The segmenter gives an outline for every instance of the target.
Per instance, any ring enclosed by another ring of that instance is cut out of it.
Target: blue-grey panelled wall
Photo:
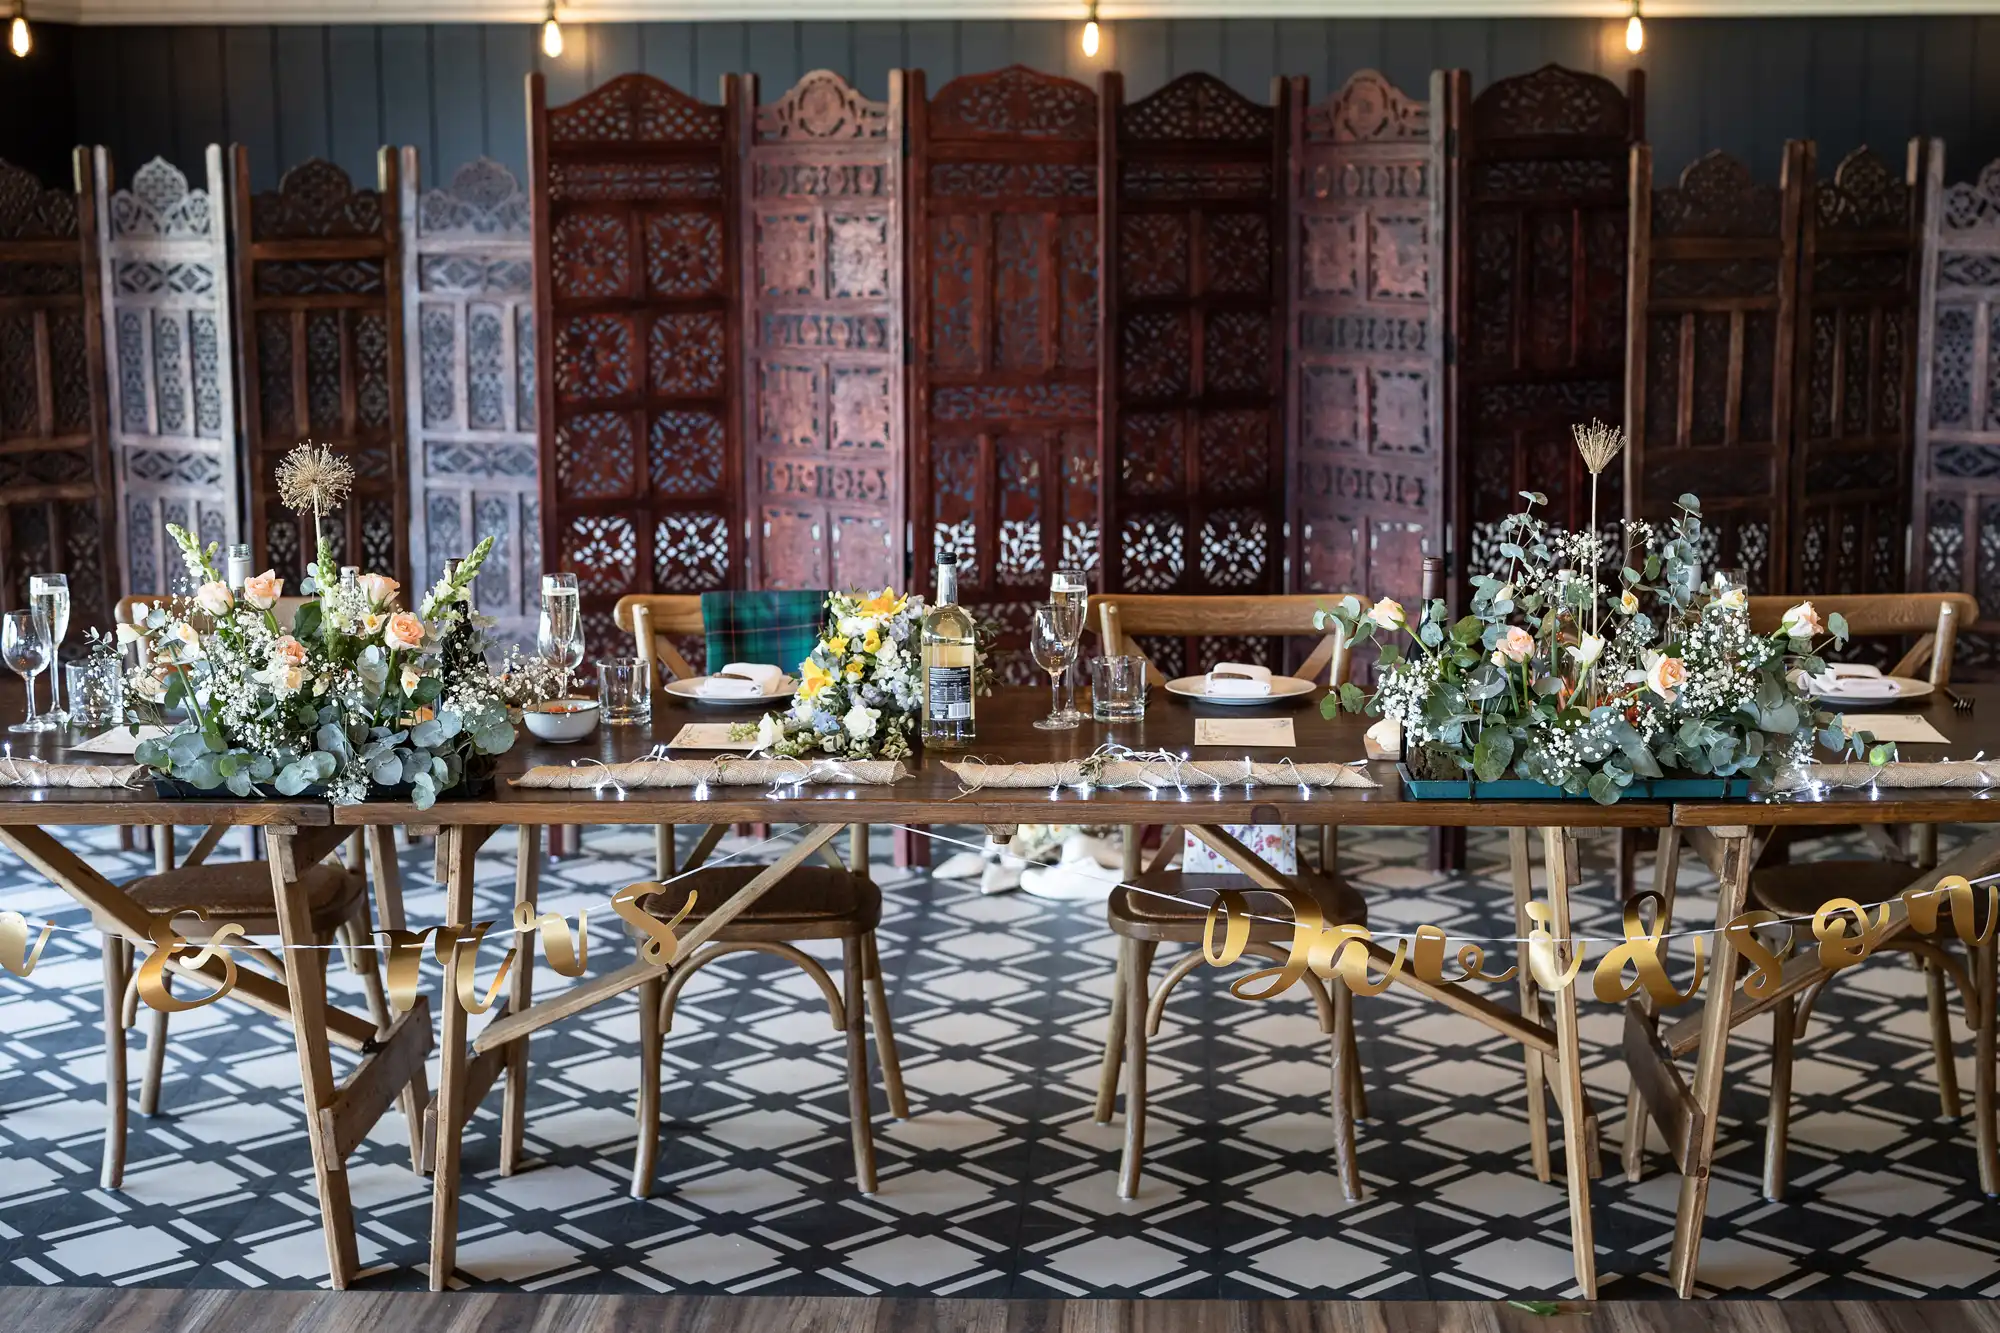
[[[415,145],[441,171],[485,153],[520,173],[524,165],[523,74],[538,67],[548,75],[550,102],[564,102],[621,73],[641,69],[709,98],[726,72],[756,72],[764,89],[783,90],[811,68],[830,67],[878,98],[893,67],[923,68],[933,89],[955,76],[1017,62],[1090,80],[1099,66],[1122,69],[1129,98],[1142,96],[1183,71],[1210,70],[1261,101],[1274,74],[1310,75],[1316,96],[1365,66],[1380,70],[1405,90],[1421,93],[1432,68],[1467,68],[1475,88],[1551,61],[1616,75],[1628,66],[1620,20],[1256,20],[1112,23],[1097,61],[1080,56],[1076,24],[1050,21],[567,24],[564,56],[542,58],[532,25],[161,27],[78,28],[49,39],[48,66],[67,59],[73,107],[55,108],[39,90],[24,122],[26,74],[0,59],[0,157],[49,156],[45,141],[106,143],[127,169],[157,154],[188,166],[211,141],[248,144],[257,189],[272,187],[282,169],[319,154],[366,180],[380,143]],[[2000,16],[1832,19],[1660,20],[1648,23],[1646,126],[1662,176],[1715,147],[1774,177],[1786,137],[1815,138],[1827,164],[1866,141],[1900,162],[1902,142],[1915,133],[1945,138],[1951,180],[2000,155]]]

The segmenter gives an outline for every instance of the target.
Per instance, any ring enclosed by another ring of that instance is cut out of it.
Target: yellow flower
[[[809,657],[802,665],[802,676],[799,688],[801,694],[808,699],[815,698],[834,682],[834,676]]]
[[[825,641],[825,646],[837,657],[846,651],[848,640],[845,636],[837,636]]]
[[[857,680],[861,678],[865,671],[865,666],[862,660],[856,659],[847,663],[845,670],[850,679]]]
[[[901,612],[905,599],[896,597],[892,589],[885,587],[879,595],[865,599],[860,604],[859,609],[863,615],[878,616],[892,616]]]
[[[872,654],[879,652],[882,642],[881,636],[878,630],[871,628],[867,633],[863,642],[863,648],[865,652]]]

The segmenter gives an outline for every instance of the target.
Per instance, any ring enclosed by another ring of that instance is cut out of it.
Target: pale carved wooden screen
[[[1966,591],[1979,601],[1979,623],[1961,629],[1955,669],[1974,669],[1989,677],[2000,667],[2000,162],[1989,163],[1974,181],[1942,188],[1943,156],[1939,151],[1926,162],[1926,239],[1919,338],[1919,377],[1916,421],[1915,586],[1934,591]]]
[[[1274,592],[1281,586],[1283,513],[1273,498],[1282,492],[1282,180],[1285,84],[1276,85],[1278,106],[1254,104],[1211,74],[1186,74],[1136,104],[1124,104],[1122,76],[1112,71],[1100,79],[1100,151],[1109,219],[1102,408],[1115,474],[1104,488],[1104,528],[1118,554],[1104,572],[1107,589],[1137,592]]]
[[[1674,185],[1655,188],[1650,145],[1636,146],[1631,157],[1631,292],[1625,399],[1630,451],[1625,459],[1626,513],[1649,521],[1669,517],[1680,494],[1695,493],[1702,501],[1707,564],[1742,569],[1753,593],[1788,591],[1790,461],[1799,246],[1806,146],[1796,140],[1785,145],[1778,186],[1758,184],[1746,164],[1715,151],[1688,166]]]
[[[1906,170],[1900,172],[1866,147],[1849,154],[1828,179],[1816,179],[1814,146],[1804,146],[1804,177],[1809,182],[1801,228],[1799,314],[1792,453],[1792,582],[1796,591],[1815,594],[1895,592],[1904,588],[1915,385],[1916,312],[1922,239],[1920,177],[1924,142],[1912,140]]]
[[[610,611],[628,593],[689,593],[742,586],[740,372],[734,220],[739,212],[736,152],[738,87],[727,80],[724,105],[707,104],[649,76],[632,73],[563,106],[549,107],[540,75],[530,75],[542,505],[545,559],[578,577],[590,644],[616,642]]]
[[[907,91],[910,120],[909,265],[912,317],[911,403],[914,576],[920,587],[930,587],[934,553],[950,549],[959,560],[962,601],[999,621],[1007,647],[1024,644],[1030,604],[1044,599],[1053,568],[1077,566],[1099,584],[1099,456],[1097,367],[1099,354],[1098,101],[1092,90],[1073,81],[1018,67],[953,80],[926,102],[921,71],[910,73]],[[1035,670],[1022,653],[1009,653],[1000,664],[1011,679],[1031,679]]]
[[[60,571],[69,575],[74,623],[106,625],[118,592],[116,563],[105,558],[115,535],[112,480],[106,446],[100,273],[97,258],[93,172],[87,149],[76,150],[73,185],[46,188],[32,175],[0,160],[0,610],[27,606],[27,580],[32,573]]]
[[[315,158],[286,172],[277,191],[252,194],[247,149],[237,144],[232,160],[232,224],[236,239],[237,352],[248,454],[252,558],[285,578],[292,592],[314,555],[312,524],[283,506],[275,485],[275,468],[287,452],[306,438],[334,446],[356,469],[355,489],[340,514],[327,520],[325,533],[338,561],[410,580],[402,359],[404,351],[396,157],[387,147],[378,154],[376,189],[360,188],[335,164]]]
[[[1294,82],[1290,260],[1290,589],[1303,592],[1366,593],[1410,600],[1420,592],[1422,559],[1445,551],[1451,450],[1447,424],[1445,232],[1449,89],[1453,75],[1433,74],[1429,103],[1401,92],[1374,71],[1361,71],[1322,102],[1309,104],[1307,80]]]
[[[758,105],[756,76],[742,76],[741,105],[756,109],[748,140],[741,264],[747,369],[743,427],[751,447],[746,493],[748,527],[747,582],[762,588],[880,588],[905,582],[902,188],[903,75],[891,72],[888,102],[868,101],[836,74],[817,70],[769,105]]]
[[[191,580],[165,528],[176,524],[208,544],[240,541],[241,460],[237,446],[236,399],[232,360],[224,176],[221,148],[211,145],[204,156],[204,187],[194,187],[178,168],[158,157],[139,168],[128,188],[115,191],[110,154],[102,147],[92,150],[103,291],[111,461],[123,538],[118,553],[125,593],[138,594],[189,590]]]
[[[410,465],[413,563],[425,587],[442,577],[446,560],[466,555],[488,535],[496,541],[474,584],[474,604],[494,620],[497,639],[531,644],[539,606],[541,547],[534,368],[533,265],[529,197],[506,167],[483,157],[457,169],[447,186],[423,190],[417,149],[401,149],[404,327],[414,341],[405,363]]]
[[[1621,424],[1625,358],[1629,150],[1642,136],[1643,73],[1631,71],[1626,92],[1601,77],[1553,66],[1490,85],[1473,100],[1463,122],[1461,180],[1453,230],[1458,400],[1458,574],[1494,567],[1499,522],[1520,507],[1519,491],[1540,491],[1551,502],[1539,513],[1566,527],[1588,526],[1588,477],[1573,446],[1571,426],[1594,418]],[[1600,492],[1600,522],[1621,512],[1621,477],[1607,471]]]

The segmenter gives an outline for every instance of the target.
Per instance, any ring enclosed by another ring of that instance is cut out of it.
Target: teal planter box
[[[1426,780],[1413,777],[1406,765],[1397,765],[1406,796],[1418,800],[1591,800],[1587,794],[1572,794],[1552,785],[1517,779],[1506,779],[1489,782],[1473,780]],[[1748,797],[1752,786],[1749,778],[1684,777],[1680,778],[1634,779],[1619,799],[1707,799]]]

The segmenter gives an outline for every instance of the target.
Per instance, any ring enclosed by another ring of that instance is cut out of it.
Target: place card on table
[[[104,755],[135,755],[137,746],[143,741],[163,738],[167,734],[162,727],[141,724],[135,735],[129,727],[114,727],[88,740],[64,747],[68,752]]]
[[[1949,740],[1922,714],[1893,714],[1843,713],[1841,717],[1843,728],[1849,735],[1859,730],[1867,732],[1877,741],[1916,744],[1948,744]]]
[[[735,723],[687,723],[667,743],[669,749],[728,750],[746,753],[754,747],[754,740],[738,740],[730,738]]]
[[[1197,718],[1194,742],[1197,746],[1291,748],[1296,745],[1293,722],[1290,717],[1268,718],[1205,718]]]

